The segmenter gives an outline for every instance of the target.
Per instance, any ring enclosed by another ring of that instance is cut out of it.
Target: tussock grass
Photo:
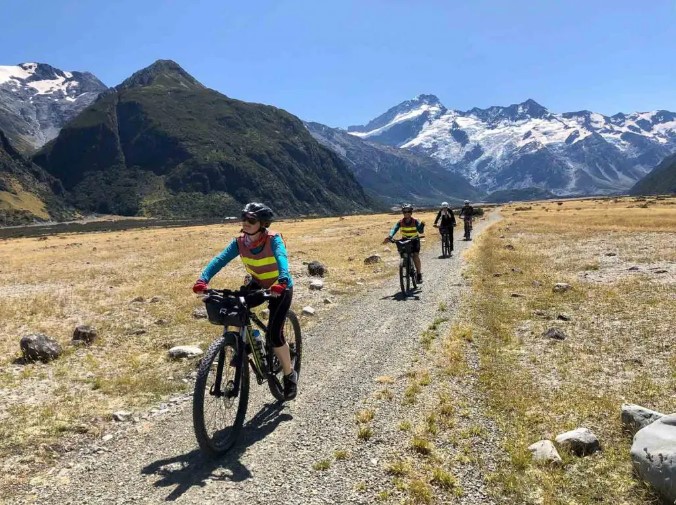
[[[507,459],[499,462],[489,479],[494,493],[501,500],[513,503],[567,504],[572,503],[649,503],[655,498],[634,478],[628,453],[631,442],[620,425],[620,407],[623,402],[637,403],[663,412],[673,410],[669,397],[676,387],[676,367],[669,342],[676,320],[673,301],[676,291],[673,271],[660,277],[647,267],[675,260],[676,210],[670,200],[656,201],[641,209],[629,199],[612,200],[547,203],[526,212],[511,213],[508,205],[503,213],[510,217],[491,229],[478,240],[469,258],[471,266],[468,275],[474,288],[466,325],[480,352],[479,382],[487,397],[489,415],[499,426]],[[581,426],[588,427],[599,436],[604,450],[594,457],[578,458],[562,452],[564,464],[562,469],[534,466],[526,447],[543,438],[553,439],[558,433]],[[553,326],[563,329],[569,337],[560,342],[548,341],[541,333]],[[555,282],[569,282],[574,289],[564,293],[553,293],[552,287]],[[484,436],[479,427],[465,430],[460,435],[469,438]],[[572,316],[571,321],[556,321],[556,314],[564,312]],[[635,264],[645,265],[641,273],[626,273]],[[522,298],[509,297],[513,291],[525,294]],[[497,278],[493,272],[508,272]]]
[[[373,431],[371,427],[367,425],[360,425],[358,429],[357,436],[358,440],[368,441],[373,435]]]
[[[348,451],[344,450],[335,450],[334,453],[334,458],[338,461],[345,460],[349,458],[349,454]]]
[[[357,412],[355,416],[357,424],[358,423],[367,423],[371,421],[375,416],[375,411],[370,409],[365,409]]]
[[[330,460],[326,459],[318,461],[317,462],[313,464],[313,469],[317,471],[324,471],[329,469],[331,465],[331,464]]]

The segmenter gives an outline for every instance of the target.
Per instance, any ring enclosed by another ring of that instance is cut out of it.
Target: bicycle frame
[[[248,361],[256,377],[257,383],[260,385],[267,380],[268,373],[265,367],[264,356],[260,354],[257,348],[254,344],[254,338],[250,330],[252,321],[267,335],[267,327],[255,314],[248,310],[245,321],[245,325],[241,327],[233,326],[228,326],[224,328],[224,335],[231,332],[238,334],[237,359],[238,365],[233,387],[233,398],[239,394],[241,377],[241,371],[242,367],[247,365],[246,358],[249,354],[253,355],[253,360],[249,359]],[[220,359],[217,371],[216,384],[220,384],[222,377],[222,371],[223,363]],[[250,354],[246,352],[247,344],[251,350]],[[241,296],[240,301],[244,302]]]

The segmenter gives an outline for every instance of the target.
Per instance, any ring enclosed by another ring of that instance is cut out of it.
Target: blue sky
[[[672,0],[303,0],[125,0],[105,1],[0,0],[0,66],[30,61],[46,62],[64,70],[89,70],[109,86],[116,85],[137,70],[161,58],[175,60],[202,83],[233,98],[275,105],[305,119],[340,127],[364,123],[402,101],[421,93],[435,93],[448,108],[460,109],[517,103],[531,97],[554,112],[588,109],[606,114],[661,109],[676,111],[676,1]]]

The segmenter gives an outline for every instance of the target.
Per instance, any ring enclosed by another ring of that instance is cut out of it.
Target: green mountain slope
[[[63,188],[59,182],[39,167],[22,157],[10,143],[5,134],[0,130],[0,226],[8,226],[32,223],[38,221],[61,220],[72,216],[73,212],[67,207],[63,198]]]
[[[77,206],[83,210],[130,215],[139,214],[166,217],[206,217],[237,214],[243,203],[253,200],[266,201],[280,214],[363,212],[380,206],[367,196],[351,172],[337,155],[317,143],[295,116],[275,107],[234,100],[205,87],[172,61],[161,60],[138,72],[111,91],[105,93],[60,132],[59,136],[35,155],[34,161],[61,180]]]
[[[634,185],[630,191],[630,194],[635,195],[660,194],[676,194],[676,153],[665,159],[648,174]]]

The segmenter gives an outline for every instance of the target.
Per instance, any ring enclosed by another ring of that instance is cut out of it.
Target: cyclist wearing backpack
[[[448,233],[450,240],[450,250],[453,251],[453,229],[456,225],[455,217],[447,202],[442,202],[441,207],[437,215],[433,224],[434,227],[438,227],[441,234]]]
[[[471,240],[470,236],[472,228],[472,222],[474,213],[474,209],[470,204],[469,200],[465,200],[464,205],[461,209],[459,217],[464,220],[464,240]]]
[[[281,234],[269,229],[274,216],[272,210],[264,204],[253,202],[247,204],[242,211],[242,235],[233,239],[223,251],[212,259],[203,271],[193,287],[194,293],[200,293],[208,289],[207,283],[224,267],[236,257],[240,256],[247,272],[253,278],[248,286],[253,290],[264,288],[270,290],[268,333],[276,356],[282,365],[284,374],[284,395],[287,400],[294,399],[297,393],[297,374],[292,366],[289,348],[284,338],[283,328],[287,313],[291,304],[293,292],[293,281],[289,272],[287,253]],[[263,299],[250,302],[251,307],[263,304]]]
[[[402,207],[403,218],[397,222],[391,230],[388,237],[384,241],[385,243],[392,240],[397,231],[401,231],[401,235],[403,239],[412,239],[413,243],[412,257],[417,273],[417,283],[422,283],[421,262],[419,257],[420,245],[420,234],[424,233],[424,229],[425,223],[412,217],[413,207],[411,204],[404,204]]]

